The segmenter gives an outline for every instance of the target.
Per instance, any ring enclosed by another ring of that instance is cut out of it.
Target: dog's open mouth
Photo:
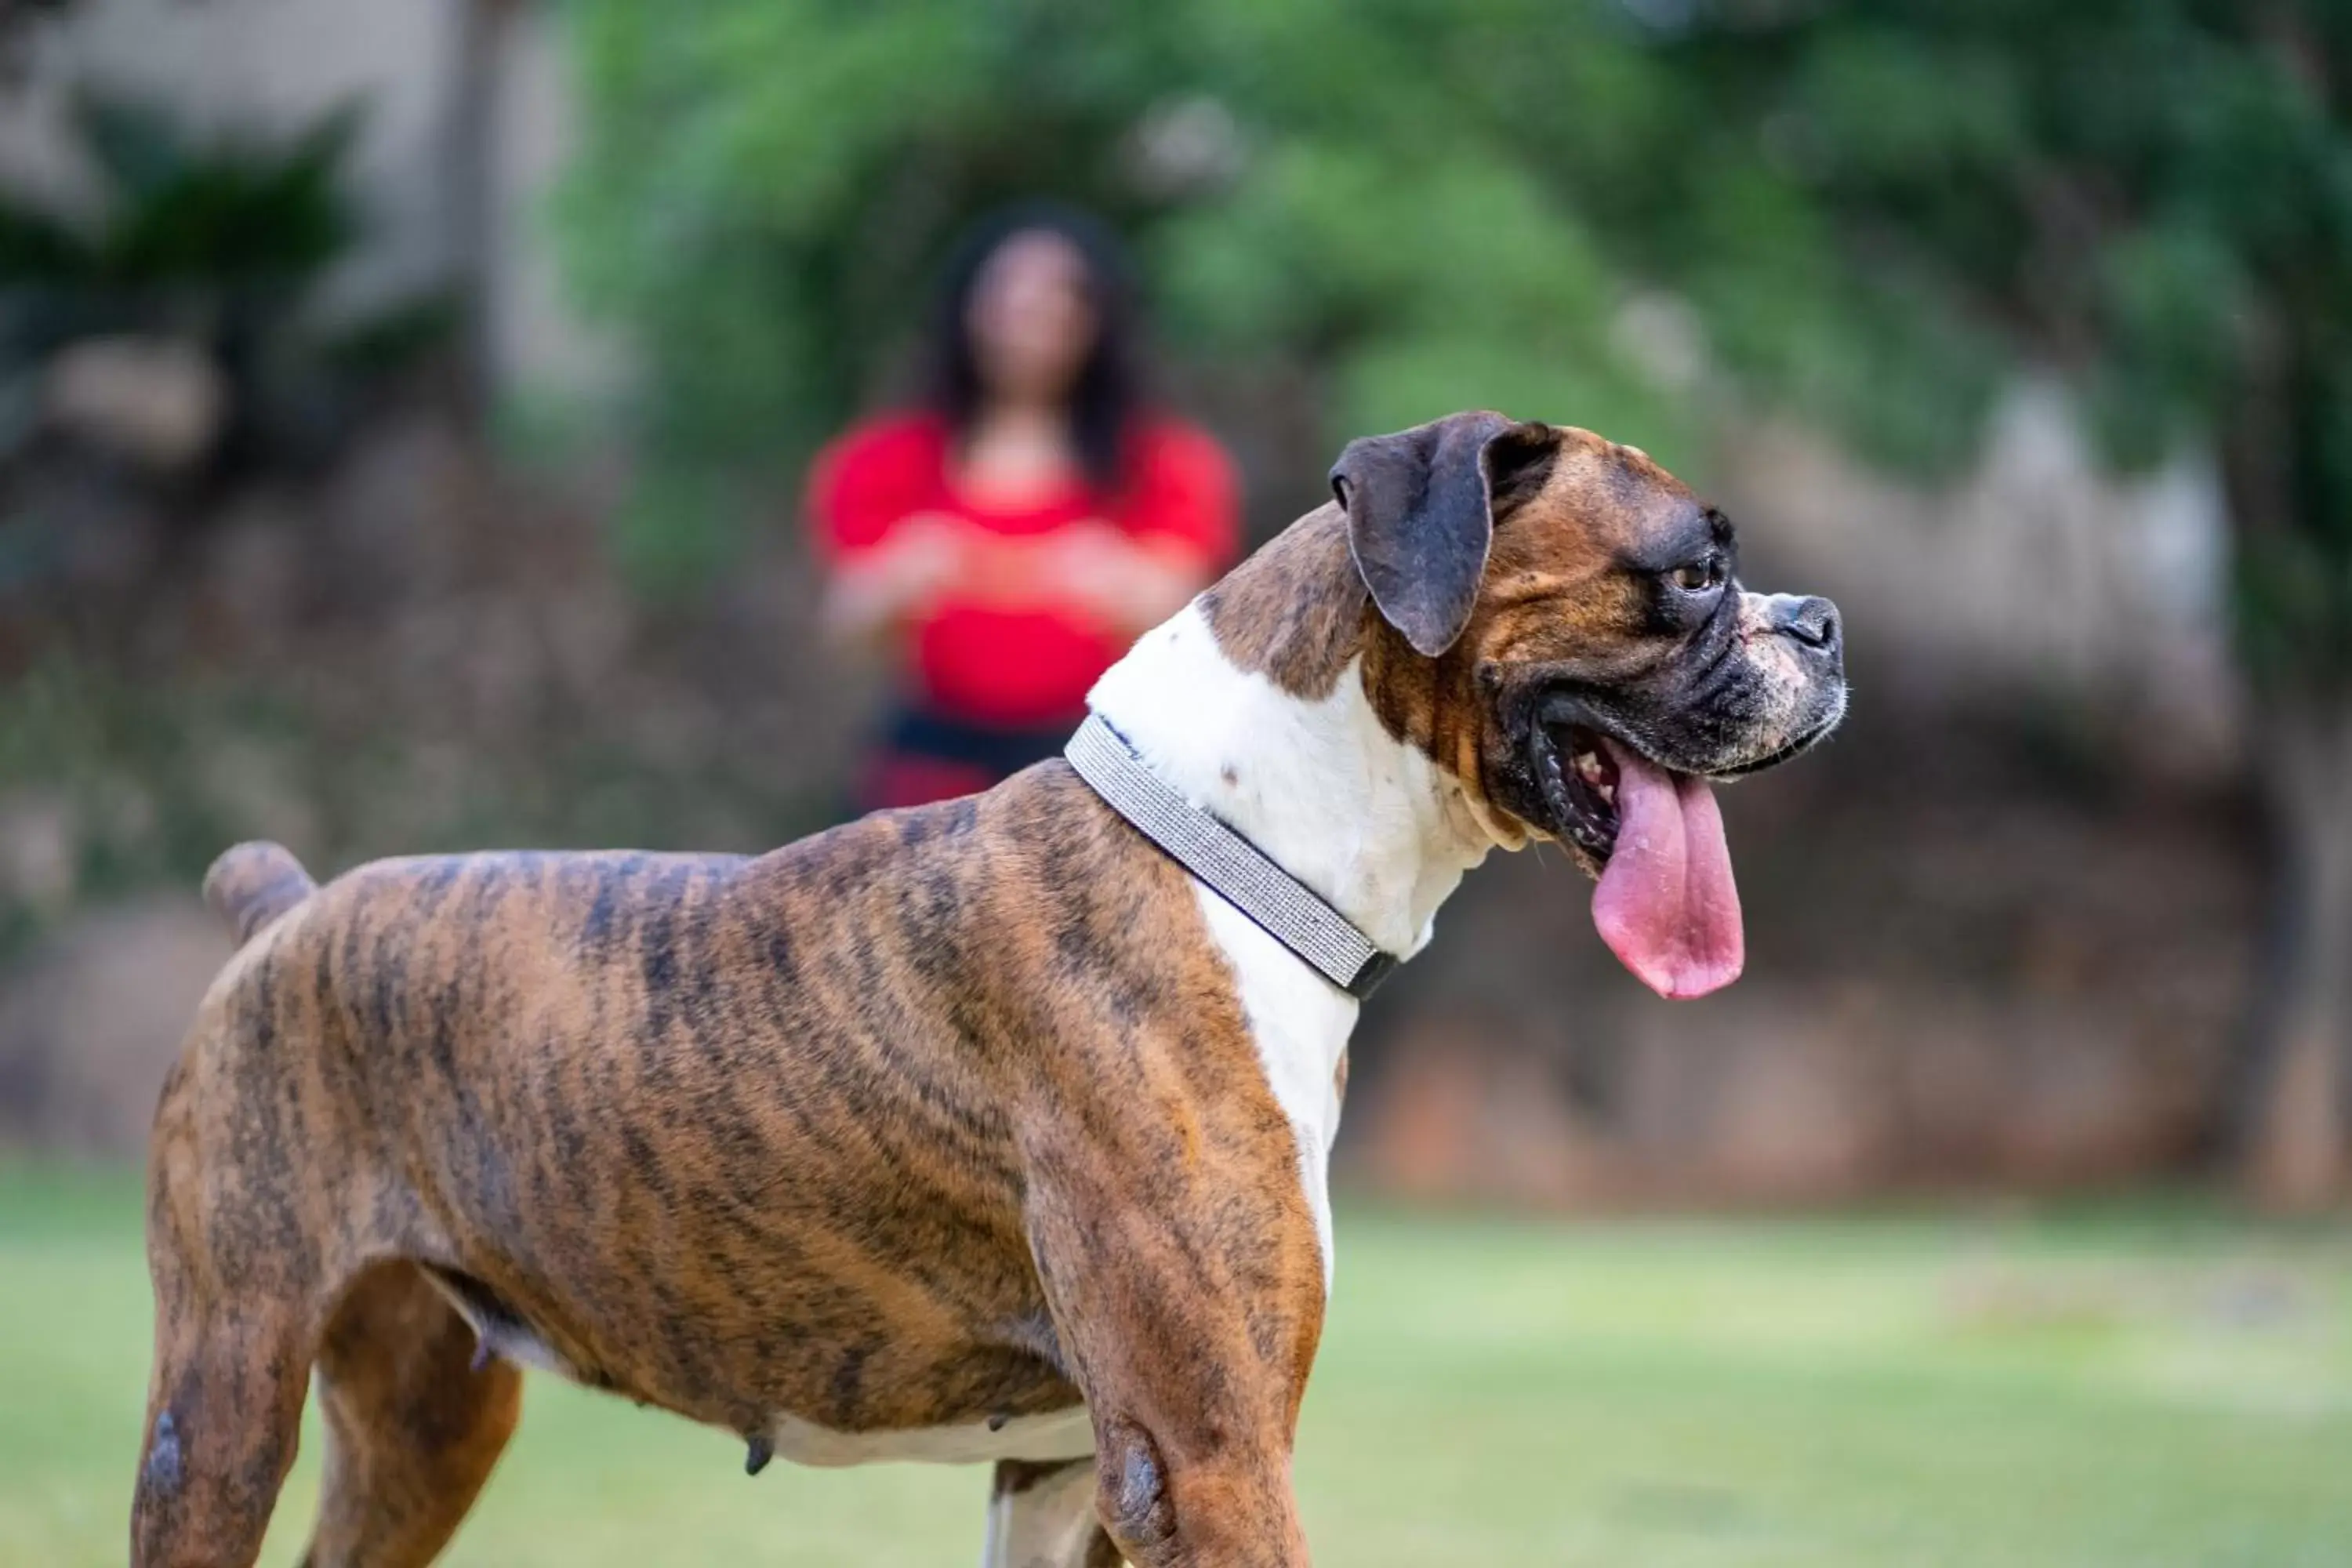
[[[1682,998],[1706,994],[1736,980],[1744,963],[1744,931],[1723,824],[1707,779],[1663,768],[1619,741],[1581,724],[1538,721],[1528,737],[1532,761],[1556,836],[1581,849],[1601,870],[1592,905],[1595,924],[1605,942],[1634,975],[1664,997]]]
[[[1587,852],[1596,863],[1606,866],[1620,830],[1616,799],[1621,773],[1599,732],[1581,725],[1537,724],[1534,735],[1537,770],[1545,800],[1552,814],[1554,833]]]

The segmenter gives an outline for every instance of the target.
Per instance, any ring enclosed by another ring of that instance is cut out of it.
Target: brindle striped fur
[[[1286,1483],[1288,1441],[1324,1309],[1321,1270],[1287,1127],[1267,1091],[1183,877],[1055,761],[983,796],[870,818],[756,858],[612,854],[501,854],[375,863],[279,911],[215,983],[163,1095],[154,1138],[150,1225],[159,1337],[133,1532],[139,1565],[249,1562],[292,1451],[306,1371],[317,1355],[333,1449],[313,1563],[425,1562],[457,1524],[516,1418],[518,1374],[501,1360],[471,1371],[472,1334],[422,1269],[494,1302],[586,1383],[746,1434],[788,1412],[843,1431],[934,1427],[1072,1407],[1089,1390],[1112,1525],[1138,1562],[1181,1528],[1190,1562],[1298,1562]],[[241,847],[215,882],[235,915],[299,871],[275,847]]]

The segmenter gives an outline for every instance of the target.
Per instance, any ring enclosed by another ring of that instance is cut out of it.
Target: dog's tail
[[[289,850],[271,841],[250,841],[232,847],[214,860],[204,880],[204,898],[227,924],[240,947],[315,890],[318,885]]]

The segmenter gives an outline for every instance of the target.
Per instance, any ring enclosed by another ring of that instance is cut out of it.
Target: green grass
[[[2195,1210],[2140,1209],[2051,1218],[1543,1225],[1342,1214],[1338,1294],[1300,1436],[1297,1479],[1318,1561],[1338,1565],[1532,1563],[1680,1568],[1999,1565],[2002,1568],[2284,1568],[2352,1563],[2352,1239],[2340,1231],[2248,1229]],[[984,1473],[914,1466],[743,1477],[734,1439],[537,1378],[518,1440],[448,1559],[475,1565],[960,1563],[977,1560]],[[123,1177],[0,1166],[0,1565],[118,1564],[146,1372],[148,1313],[134,1183]],[[294,1560],[316,1490],[315,1432],[288,1491],[265,1563]]]

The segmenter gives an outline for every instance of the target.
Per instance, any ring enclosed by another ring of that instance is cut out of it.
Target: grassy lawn
[[[2340,1230],[2250,1230],[2198,1212],[2141,1209],[2046,1217],[1546,1226],[1344,1213],[1338,1293],[1299,1443],[1298,1481],[1319,1561],[1339,1565],[1538,1563],[1618,1568],[1999,1565],[2002,1568],[2283,1568],[2352,1563],[2352,1237]],[[907,1466],[821,1474],[780,1464],[752,1481],[734,1439],[538,1378],[516,1444],[449,1557],[461,1565],[933,1564],[977,1561],[984,1473]],[[118,1564],[148,1360],[148,1311],[134,1181],[122,1176],[0,1166],[0,1565]],[[315,1434],[289,1486],[265,1562],[292,1563],[317,1485]]]

